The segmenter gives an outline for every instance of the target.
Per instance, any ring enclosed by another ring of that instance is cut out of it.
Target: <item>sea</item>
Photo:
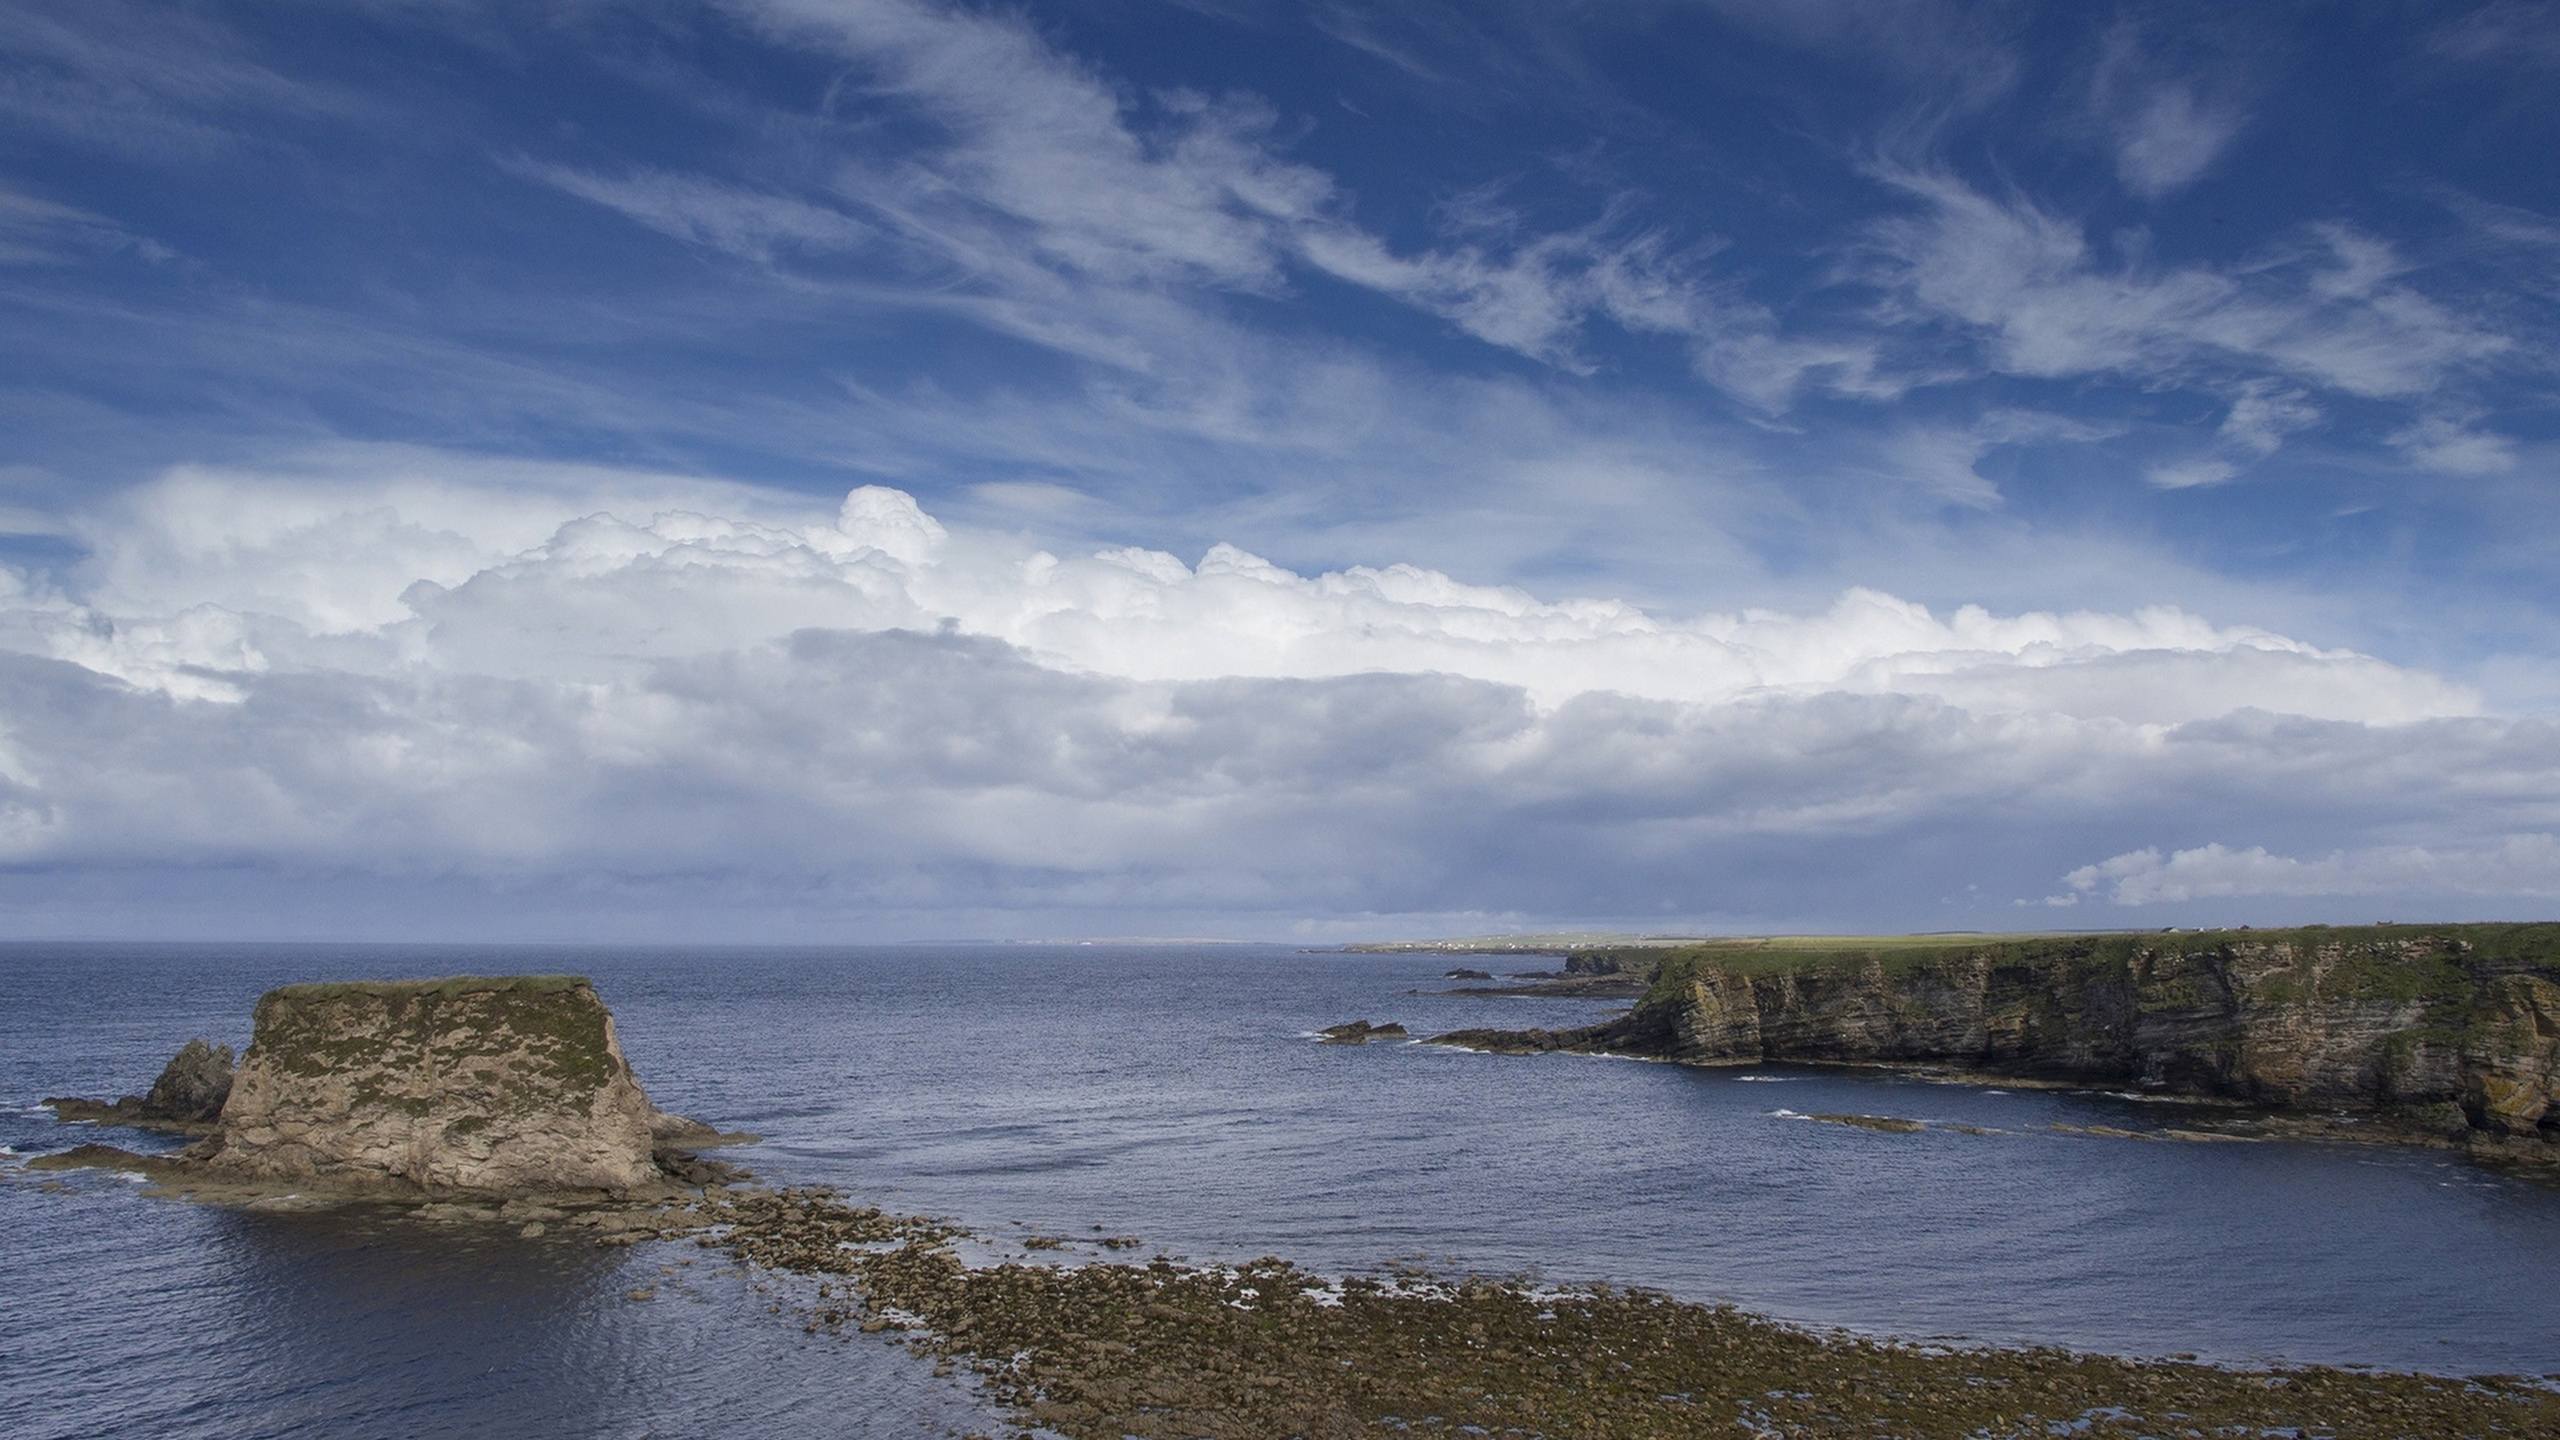
[[[1414,1263],[1446,1271],[1652,1288],[1806,1325],[1931,1342],[2032,1342],[2123,1354],[2487,1373],[2560,1373],[2560,1192],[2423,1150],[2327,1143],[2158,1143],[2055,1132],[2056,1124],[2154,1131],[2189,1123],[2187,1108],[2125,1094],[1931,1083],[1882,1073],[1782,1067],[1707,1070],[1583,1056],[1503,1057],[1414,1044],[1318,1045],[1314,1031],[1353,1018],[1443,1029],[1590,1023],[1624,1002],[1447,994],[1452,965],[1516,972],[1553,963],[1526,956],[1360,955],[1241,945],[916,945],[786,948],[0,944],[0,1436],[39,1437],[932,1436],[996,1430],[968,1385],[877,1336],[809,1334],[799,1285],[682,1242],[599,1250],[578,1233],[430,1226],[374,1211],[259,1215],[162,1198],[115,1172],[30,1173],[26,1158],[93,1140],[152,1150],[174,1142],[112,1127],[58,1124],[42,1097],[138,1093],[189,1036],[245,1046],[254,999],[271,985],[317,979],[566,971],[593,976],[640,1080],[662,1107],[764,1140],[726,1155],[770,1183],[835,1185],[857,1202],[953,1219],[992,1240],[1134,1234],[1153,1253],[1212,1263],[1276,1254],[1333,1274]],[[1882,1133],[1810,1121],[1828,1112],[1979,1125],[1998,1134]]]

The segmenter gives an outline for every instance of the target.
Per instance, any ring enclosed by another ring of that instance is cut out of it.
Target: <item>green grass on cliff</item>
[[[2325,926],[2259,929],[1958,936],[1776,937],[1712,942],[1629,955],[1629,959],[1661,961],[1646,1001],[1673,998],[1702,965],[1743,977],[1807,973],[1875,963],[1890,975],[1981,957],[1995,964],[2129,965],[2135,958],[2217,953],[2232,945],[2289,946],[2306,952],[2335,946],[2341,953],[2327,981],[2334,992],[2403,1001],[2455,998],[2468,989],[2462,963],[2523,964],[2560,971],[2560,922]],[[2441,937],[2466,945],[2461,960],[2442,952],[2407,958],[2385,952],[2405,942]]]
[[[428,1066],[447,1067],[469,1056],[516,1057],[529,1061],[554,1084],[582,1089],[604,1084],[622,1071],[608,1043],[608,1015],[586,976],[523,975],[313,983],[278,987],[258,1001],[251,1055],[291,1074],[312,1077],[343,1072],[357,1077],[358,1100],[414,1109],[424,1101],[387,1095],[383,1077]]]
[[[269,990],[260,1002],[311,1003],[358,997],[385,999],[451,998],[466,994],[483,993],[542,994],[557,993],[592,985],[587,976],[566,974],[535,974],[510,976],[461,975],[421,979],[318,982],[288,985]]]

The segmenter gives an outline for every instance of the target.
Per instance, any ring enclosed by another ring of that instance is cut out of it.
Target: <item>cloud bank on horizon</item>
[[[1565,16],[1546,7],[1128,5],[1028,11],[907,1],[151,7],[0,10],[0,711],[0,911],[20,933],[760,938],[1177,933],[1330,937],[1505,927],[1925,929],[2549,913],[2560,892],[2560,494],[2553,491],[2560,177],[2517,160],[2560,141],[2560,19],[2514,2],[2408,14],[1711,3]]]

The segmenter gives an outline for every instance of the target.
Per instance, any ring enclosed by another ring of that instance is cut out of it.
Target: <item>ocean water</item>
[[[1125,1233],[1201,1261],[1276,1253],[1337,1272],[1411,1259],[1452,1269],[1644,1285],[1814,1324],[1921,1338],[2051,1342],[2126,1353],[2377,1365],[2459,1372],[2560,1372],[2560,1193],[2419,1151],[2314,1144],[2190,1145],[2029,1133],[2056,1122],[2149,1128],[2180,1123],[2179,1108],[2093,1092],[2011,1091],[1806,1069],[1704,1071],[1583,1057],[1501,1058],[1408,1045],[1317,1046],[1308,1032],[1345,1019],[1400,1020],[1420,1033],[1470,1025],[1581,1024],[1618,1008],[1609,1002],[1441,996],[1450,957],[1303,954],[1279,947],[915,946],[814,949],[22,945],[0,946],[0,1432],[1,1436],[950,1435],[985,1422],[966,1390],[889,1344],[805,1335],[789,1304],[795,1287],[686,1244],[599,1251],[577,1238],[429,1229],[372,1214],[250,1215],[153,1198],[114,1175],[27,1173],[24,1157],[92,1139],[152,1147],[135,1133],[59,1125],[34,1105],[43,1095],[132,1093],[191,1034],[242,1045],[259,991],[303,979],[564,969],[594,975],[641,1080],[664,1107],[769,1138],[732,1156],[772,1182],[827,1182],[887,1208],[949,1216],[991,1235]],[[1984,1124],[2007,1135],[1881,1134],[1803,1121],[1812,1112],[1870,1113]]]

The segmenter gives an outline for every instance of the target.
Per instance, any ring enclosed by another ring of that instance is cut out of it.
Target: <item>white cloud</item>
[[[2110,438],[2118,432],[2107,427],[2052,414],[2015,410],[1993,410],[1966,424],[1909,425],[1887,437],[1881,446],[1887,473],[1951,505],[1979,509],[1993,508],[2002,501],[1998,485],[1979,471],[1979,463],[1994,450],[2013,445],[2059,442],[2084,443]]]
[[[129,0],[85,0],[77,7],[11,6],[0,9],[0,54],[15,62],[0,85],[0,112],[80,142],[161,157],[174,150],[204,150],[231,142],[227,123],[239,112],[265,110],[348,114],[361,109],[364,101],[331,85],[293,79],[267,66],[239,34],[212,16]]]
[[[2089,104],[2113,146],[2118,177],[2126,189],[2144,200],[2157,200],[2198,180],[2211,168],[2247,121],[2244,109],[2233,95],[2229,66],[2198,67],[2192,54],[2175,63],[2159,49],[2162,36],[2147,36],[2129,15],[2109,28],[2090,79]],[[2191,40],[2207,32],[2197,26]]]
[[[2506,436],[2478,428],[2470,417],[2432,413],[2393,433],[2388,440],[2412,462],[2431,470],[2460,475],[2494,475],[2514,469],[2517,462],[2515,443]]]
[[[2123,118],[2117,141],[2117,171],[2126,188],[2145,199],[2157,199],[2202,177],[2243,125],[2245,116],[2235,110],[2206,104],[2184,84],[2166,83],[2151,89]]]
[[[2433,36],[2431,48],[2441,56],[2474,63],[2546,69],[2560,68],[2560,29],[2554,29],[2547,8],[2536,0],[2493,0],[2446,24]]]
[[[2177,610],[1999,616],[1971,606],[1944,614],[1872,590],[1850,589],[1823,611],[1661,615],[1606,597],[1549,599],[1401,563],[1303,576],[1222,543],[1190,562],[1158,551],[1117,547],[1061,556],[1004,533],[950,530],[897,490],[858,488],[833,512],[718,483],[569,467],[458,461],[436,479],[434,455],[391,452],[388,471],[352,475],[326,458],[302,474],[180,469],[84,522],[89,588],[55,608],[117,631],[205,608],[246,629],[209,639],[195,662],[215,671],[241,642],[277,664],[298,653],[376,672],[423,663],[460,672],[610,678],[645,662],[774,643],[801,629],[957,628],[1079,672],[1149,682],[1432,672],[1518,687],[1547,707],[1593,691],[1712,705],[1770,691],[1955,695],[1986,710],[2189,717],[2254,704],[2358,721],[2469,713],[2477,701],[2433,678],[2252,627],[2221,627]],[[2125,664],[2139,662],[2141,696],[2090,704]],[[101,661],[93,667],[138,678],[146,668]],[[2044,433],[2025,416],[2003,433]]]
[[[839,211],[790,196],[750,190],[689,176],[643,171],[615,178],[560,166],[521,161],[509,166],[521,175],[615,211],[674,238],[770,265],[787,252],[824,253],[858,248],[873,236],[872,228]]]
[[[148,261],[161,262],[174,258],[174,252],[159,243],[129,231],[102,216],[0,185],[0,265],[58,265],[128,250]]]
[[[1606,597],[1554,598],[1402,564],[1302,574],[1223,544],[1189,558],[1142,546],[1057,547],[932,517],[901,492],[862,487],[835,505],[662,476],[399,453],[341,452],[296,472],[178,471],[81,521],[94,558],[55,586],[0,569],[0,842],[12,862],[75,879],[107,866],[185,891],[205,866],[239,871],[244,895],[322,875],[343,896],[404,877],[492,917],[523,896],[682,895],[698,922],[762,931],[780,916],[901,914],[921,934],[941,915],[1187,916],[1249,931],[1296,917],[1490,910],[1544,915],[1779,914],[1890,923],[1972,883],[2014,894],[2064,849],[2094,849],[2170,823],[2452,835],[2560,829],[2560,742],[2549,723],[2476,717],[2477,697],[2425,673],[2164,607],[2110,614],[1937,611],[1865,589],[1812,609],[1667,615]]]
[[[2317,423],[2321,413],[2302,390],[2262,379],[2245,382],[2234,397],[2217,434],[2227,444],[2247,455],[2262,458],[2275,452],[2289,434]]]
[[[2175,490],[2208,487],[2226,483],[2238,475],[2237,467],[2226,461],[2208,456],[2169,461],[2151,467],[2146,473],[2147,482],[2158,489]]]
[[[1291,159],[1282,117],[1256,98],[1171,91],[1134,95],[1054,46],[1018,16],[885,0],[847,6],[816,0],[735,0],[736,7],[785,41],[849,58],[857,68],[831,92],[830,111],[877,109],[933,125],[936,137],[889,165],[857,128],[830,160],[790,159],[847,209],[703,177],[644,171],[617,178],[527,159],[509,168],[620,212],[653,229],[787,271],[853,302],[934,309],[1099,364],[1150,376],[1176,376],[1237,343],[1216,301],[1227,294],[1278,296],[1311,278],[1348,284],[1440,318],[1467,336],[1574,374],[1590,372],[1583,339],[1596,322],[1675,339],[1691,351],[1697,375],[1760,410],[1782,410],[1808,381],[1853,394],[1892,395],[1900,383],[1878,378],[1878,346],[1858,336],[1782,336],[1774,313],[1704,276],[1699,245],[1675,245],[1605,203],[1589,222],[1550,230],[1471,224],[1469,206],[1455,207],[1450,244],[1398,245],[1357,221],[1355,199],[1329,173]],[[880,260],[857,283],[814,260],[876,242]]]
[[[2245,364],[2370,399],[2422,396],[2515,348],[2513,340],[2405,284],[2388,246],[2340,224],[2314,227],[2310,244],[2295,254],[2249,265],[2155,267],[2134,256],[2111,265],[2098,254],[2079,225],[2019,197],[1994,199],[1947,173],[1904,169],[1880,171],[1881,178],[1920,202],[1920,212],[1880,223],[1868,273],[1915,315],[1956,322],[1978,337],[1993,368],[2016,375],[2050,378],[2109,373],[2184,382],[2201,367]]]
[[[2506,836],[2492,843],[2458,842],[2438,847],[2404,846],[2340,850],[2306,859],[2271,853],[2261,845],[2235,849],[2218,843],[2163,854],[2157,847],[2128,852],[2070,872],[2064,878],[2072,893],[2046,902],[2068,904],[2082,896],[2102,896],[2115,905],[2129,906],[2239,897],[2346,897],[2350,896],[2507,897],[2560,900],[2560,835],[2531,833]]]

